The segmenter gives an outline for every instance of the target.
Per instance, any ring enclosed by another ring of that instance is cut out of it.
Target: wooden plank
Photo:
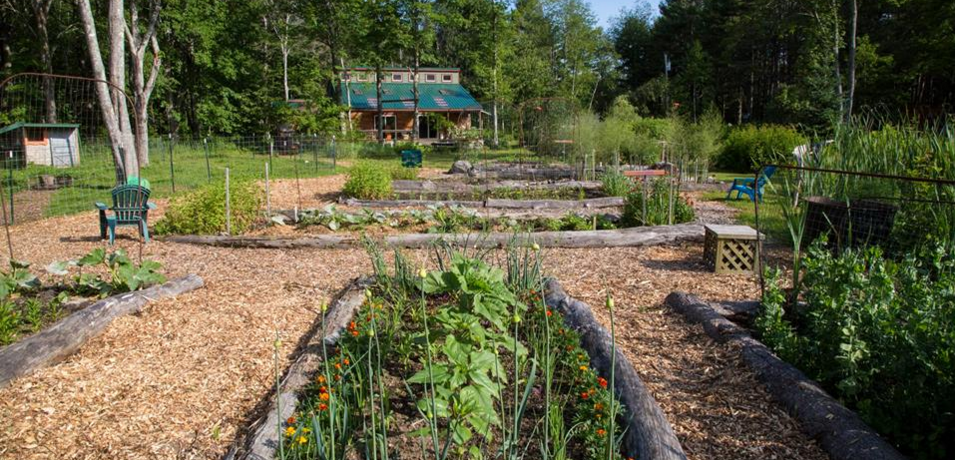
[[[4,387],[12,380],[40,368],[54,364],[78,350],[84,343],[101,332],[116,318],[140,311],[146,303],[162,298],[174,296],[197,289],[203,285],[203,280],[197,275],[192,274],[139,291],[121,294],[101,300],[64,318],[38,333],[0,349],[0,388]]]
[[[662,169],[658,170],[628,170],[623,172],[623,175],[627,177],[658,177],[667,175],[667,171]]]
[[[794,366],[781,360],[766,346],[752,337],[747,331],[722,316],[713,308],[695,296],[680,292],[673,292],[665,299],[665,304],[693,323],[701,323],[706,333],[718,343],[730,343],[734,349],[738,349],[745,363],[765,386],[772,397],[800,422],[803,431],[811,437],[818,440],[825,451],[835,460],[901,460],[905,458],[890,444],[883,439],[854,412],[843,406],[822,389],[818,383],[810,379]]]
[[[640,378],[633,366],[619,348],[613,347],[610,335],[595,319],[589,306],[567,295],[556,280],[550,278],[545,287],[545,300],[548,306],[562,313],[565,323],[580,334],[581,345],[591,358],[591,364],[600,375],[609,378],[611,364],[613,360],[615,397],[624,405],[627,422],[622,445],[624,457],[658,460],[686,460],[686,456],[675,434],[664,413]]]

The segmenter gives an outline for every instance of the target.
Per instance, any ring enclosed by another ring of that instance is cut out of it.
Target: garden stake
[[[271,209],[270,190],[270,186],[269,163],[265,163],[265,182],[266,204],[266,215],[268,219],[271,219]]]
[[[231,235],[231,228],[230,195],[230,189],[229,185],[230,179],[229,169],[228,166],[225,170],[225,207],[226,229],[227,234]]]
[[[169,158],[171,181],[172,189],[172,193],[175,194],[176,192],[175,178],[174,169],[174,162],[173,158],[174,150],[174,143],[172,139],[172,135],[170,133],[169,154]]]
[[[207,169],[207,176],[208,182],[211,182],[211,169],[209,157],[208,138],[203,138],[205,160]]]

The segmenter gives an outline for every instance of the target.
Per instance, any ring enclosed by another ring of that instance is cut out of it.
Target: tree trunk
[[[128,171],[137,171],[130,167],[130,156],[135,163],[134,148],[131,144],[129,136],[123,130],[114,101],[117,96],[125,107],[125,96],[106,83],[107,78],[96,32],[96,27],[89,0],[76,0],[90,58],[90,64],[94,79],[99,80],[95,85],[96,93],[104,123],[110,139],[118,183],[124,181]],[[109,7],[113,8],[115,3],[122,3],[115,0],[111,0]],[[118,17],[123,18],[121,10]]]
[[[37,29],[37,37],[40,42],[40,55],[41,67],[45,73],[52,74],[53,70],[48,31],[48,20],[50,8],[52,4],[52,0],[37,0],[33,3]],[[43,89],[45,101],[45,119],[47,123],[57,123],[57,110],[53,78],[44,76],[42,80]]]
[[[136,156],[139,166],[147,166],[149,162],[148,104],[161,66],[160,51],[155,32],[159,17],[159,6],[155,5],[148,18],[145,36],[141,32],[139,26],[139,15],[138,0],[130,0],[130,24],[125,29],[125,34],[130,50],[130,74],[132,83]],[[151,47],[152,59],[148,80],[145,75],[145,63],[147,52],[147,47]]]
[[[383,76],[381,64],[377,63],[375,68],[376,80],[376,90],[377,126],[377,139],[379,144],[384,144],[384,120],[383,115],[382,92],[382,76]]]
[[[845,116],[847,122],[851,118],[853,110],[856,85],[856,62],[857,40],[858,16],[858,0],[852,0],[851,24],[850,39],[848,62],[848,85],[849,85]]]

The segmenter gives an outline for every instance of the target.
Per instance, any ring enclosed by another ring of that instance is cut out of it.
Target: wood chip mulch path
[[[0,459],[221,458],[271,387],[275,370],[273,344],[277,333],[281,340],[277,367],[284,369],[297,342],[311,324],[320,305],[354,277],[370,271],[369,260],[362,250],[306,250],[284,251],[218,248],[155,242],[145,246],[143,256],[162,262],[168,277],[197,273],[206,280],[204,289],[149,305],[141,314],[121,318],[66,361],[15,381],[0,392]],[[602,305],[606,287],[616,295],[618,341],[664,409],[691,459],[820,459],[826,456],[770,398],[732,351],[709,340],[698,326],[689,325],[660,305],[670,290],[685,289],[709,300],[752,299],[757,294],[754,280],[740,276],[715,276],[701,266],[702,249],[693,245],[684,247],[560,250],[546,253],[547,271],[559,277],[568,293],[595,306]],[[11,229],[17,258],[31,261],[38,270],[52,261],[78,257],[101,244],[94,212],[19,225]],[[314,180],[311,196],[334,192],[342,176]],[[138,249],[130,228],[116,244],[135,255]],[[604,309],[595,308],[598,318],[609,327],[609,318]],[[424,251],[412,255],[423,260]],[[0,233],[0,248],[6,245]]]

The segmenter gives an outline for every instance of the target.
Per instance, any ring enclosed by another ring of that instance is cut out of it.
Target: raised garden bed
[[[706,333],[717,342],[730,344],[738,349],[744,362],[765,386],[774,399],[799,421],[804,432],[811,437],[818,440],[825,451],[835,460],[871,459],[876,460],[901,460],[905,458],[890,444],[883,439],[855,413],[842,405],[828,394],[818,383],[810,379],[798,369],[780,359],[766,346],[751,336],[748,331],[738,326],[723,316],[715,309],[694,296],[680,292],[673,292],[666,298],[665,304],[694,323],[701,323]]]
[[[0,389],[12,380],[40,368],[54,364],[78,350],[84,343],[101,332],[116,318],[140,311],[146,303],[166,297],[173,296],[199,288],[203,283],[202,279],[194,274],[138,291],[120,294],[97,301],[86,307],[72,313],[39,332],[0,349]]]
[[[589,307],[567,296],[554,281],[547,282],[541,277],[539,251],[511,250],[503,269],[449,250],[436,252],[438,271],[420,273],[399,253],[395,253],[394,270],[390,270],[378,248],[370,247],[375,274],[374,282],[359,296],[360,284],[353,285],[318,321],[314,334],[290,370],[271,407],[236,453],[238,458],[392,458],[501,457],[510,458],[602,458],[681,459],[685,457],[671,427],[623,354],[614,348],[612,336],[595,322]]]

